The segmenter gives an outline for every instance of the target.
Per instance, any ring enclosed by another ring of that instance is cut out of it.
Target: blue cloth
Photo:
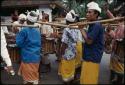
[[[94,23],[96,24],[91,24],[89,27],[88,31],[87,32],[87,37],[93,40],[93,42],[94,43],[90,44],[85,43],[84,46],[84,53],[83,51],[84,54],[83,59],[87,61],[91,61],[96,63],[100,63],[101,62],[102,54],[103,56],[104,44],[104,29],[100,23]]]
[[[41,42],[41,38],[40,33],[37,28],[24,27],[16,36],[16,43],[19,48],[21,48],[21,60],[26,63],[36,63],[40,62],[40,56]]]

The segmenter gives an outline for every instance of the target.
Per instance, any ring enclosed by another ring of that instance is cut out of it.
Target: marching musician
[[[112,49],[110,63],[110,83],[113,84],[124,84],[124,57],[125,55],[124,50],[125,36],[124,37],[125,33],[125,29],[124,20],[121,20],[115,23],[118,23],[118,26],[114,29],[116,30],[110,30],[109,33],[110,37],[113,39],[112,42]],[[109,18],[115,18],[115,16],[109,11],[111,10],[109,10],[107,5],[104,6],[105,11]],[[118,16],[118,17],[125,16],[124,8],[122,8],[117,12]]]
[[[26,19],[26,15],[24,14],[20,14],[18,20],[18,21],[13,22],[13,32],[15,33],[19,32],[22,28],[23,27],[16,27],[16,25],[26,25],[26,21],[25,23]]]
[[[80,30],[76,29],[71,29],[67,27],[67,29],[66,27],[63,31],[62,38],[61,52],[60,52],[62,57],[59,65],[58,74],[61,75],[62,79],[65,83],[70,83],[73,79],[74,81],[75,72],[76,62],[77,62],[79,61],[76,61],[76,57],[79,55],[76,56],[77,51],[76,46],[78,40],[79,42],[79,37],[80,37],[81,41],[82,40],[80,36],[78,36],[81,34],[81,36],[83,35],[81,33]],[[78,21],[79,20],[78,15],[74,12],[76,11],[73,10],[69,11],[69,14],[68,12],[66,16],[65,20],[66,18],[66,22],[67,26],[69,24],[71,24]],[[78,45],[77,49],[79,47]],[[81,50],[80,48],[79,50]],[[79,57],[78,59],[80,59]]]
[[[81,32],[83,37],[84,37],[85,42],[83,46],[84,47],[83,54],[84,52],[83,56],[83,59],[81,71],[80,84],[98,84],[99,72],[99,66],[102,58],[104,45],[104,29],[100,23],[92,23],[94,24],[90,24],[87,33],[84,29],[80,29]],[[88,9],[87,12],[86,17],[88,21],[95,21],[97,20],[100,13],[101,13],[101,9],[98,4],[94,2],[91,2],[87,4]]]
[[[41,58],[40,58],[41,42],[41,37],[40,33],[37,28],[31,27],[23,27],[23,28],[18,34],[17,32],[16,38],[16,42],[17,46],[21,49],[21,63],[18,74],[22,76],[24,81],[23,83],[26,84],[38,84],[39,80],[39,74],[38,69],[39,71],[39,65]],[[35,11],[32,11],[28,13],[27,18],[27,24],[30,25],[34,25],[34,24],[37,20],[38,16]]]

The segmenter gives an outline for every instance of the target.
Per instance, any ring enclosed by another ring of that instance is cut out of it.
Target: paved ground
[[[51,54],[49,58],[50,58],[51,62],[51,66],[52,68],[51,72],[47,73],[42,73],[41,75],[40,84],[63,84],[60,78],[57,74],[57,72],[58,62],[54,61],[56,60],[56,58],[54,54]],[[100,67],[100,73],[99,80],[99,84],[109,84],[109,78],[110,74],[109,69],[110,55],[108,54],[103,53],[105,54],[103,55]],[[6,71],[2,70],[1,71],[1,83],[4,84],[21,84],[22,82],[22,78],[16,74],[17,75],[13,76],[10,76]],[[14,63],[13,66],[14,64],[14,68],[17,74],[17,71],[19,67],[19,65]]]

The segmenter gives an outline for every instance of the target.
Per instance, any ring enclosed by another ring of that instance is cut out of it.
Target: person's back
[[[23,83],[26,84],[32,83],[33,84],[38,84],[39,82],[39,73],[38,73],[40,61],[41,60],[40,58],[41,42],[41,36],[39,30],[38,32],[38,28],[30,27],[24,27],[16,36],[16,42],[17,46],[21,48],[21,63],[18,73],[20,75],[23,77]],[[38,18],[38,13],[34,11],[32,11],[28,13],[27,16],[27,24],[30,25],[34,25],[35,21],[36,23]]]
[[[16,41],[17,45],[21,48],[21,52],[22,60],[25,62],[36,62],[40,61],[40,55],[41,41],[40,32],[37,32],[39,31],[35,28],[25,27],[24,29],[20,31],[21,32],[17,34]],[[23,34],[23,38],[21,37]]]

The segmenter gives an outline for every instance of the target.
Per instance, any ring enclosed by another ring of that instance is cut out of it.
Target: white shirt
[[[12,23],[15,25],[20,25],[19,21],[16,21]],[[16,27],[20,32],[23,28],[24,27]],[[21,25],[26,25],[26,22],[25,22]]]
[[[53,33],[53,28],[49,25],[42,25],[42,33],[47,35],[46,36],[46,37],[50,37],[50,34]]]
[[[4,33],[9,34],[9,32],[7,28],[7,26],[1,26],[2,30],[3,28]]]
[[[8,51],[6,45],[7,45],[5,37],[4,32],[1,26],[1,55],[3,59],[7,65],[8,66],[12,66],[12,63],[10,59]]]

